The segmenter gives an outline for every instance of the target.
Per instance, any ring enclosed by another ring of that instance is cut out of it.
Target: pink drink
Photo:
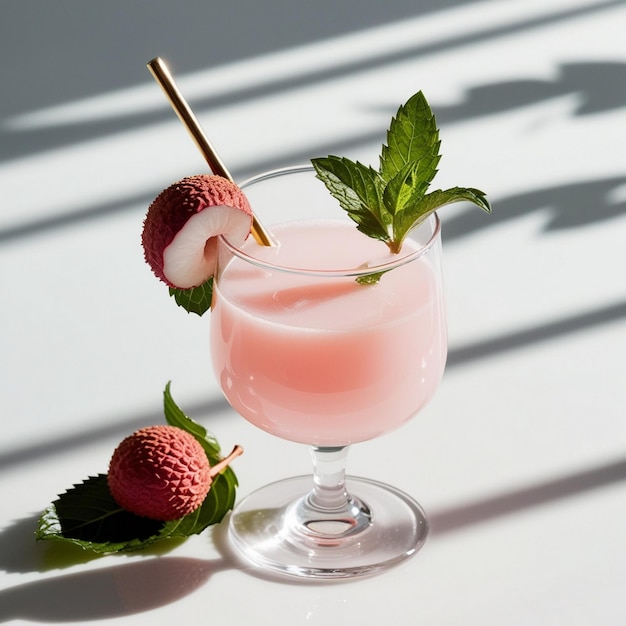
[[[440,279],[427,254],[385,273],[376,285],[358,285],[353,276],[311,275],[273,270],[233,257],[224,267],[215,287],[211,326],[211,346],[213,366],[229,403],[252,424],[284,439],[321,446],[339,446],[374,438],[401,425],[429,401],[440,381],[446,360],[446,336],[445,315]],[[285,267],[342,270],[396,260],[399,256],[387,254],[387,246],[358,232],[352,224],[325,220],[290,223],[272,229],[281,246],[276,248],[260,247],[250,238],[243,250],[254,257]],[[408,240],[401,254],[410,254],[418,247]]]

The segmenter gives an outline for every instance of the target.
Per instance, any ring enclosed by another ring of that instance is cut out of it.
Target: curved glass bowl
[[[394,430],[413,417],[429,401],[438,386],[445,366],[447,340],[441,273],[440,222],[435,213],[411,232],[400,254],[391,254],[383,243],[363,236],[317,178],[310,166],[273,171],[250,180],[242,185],[259,220],[279,245],[267,248],[250,241],[237,249],[222,237],[218,244],[218,263],[211,320],[211,350],[213,366],[227,400],[248,421],[272,435],[311,446],[314,470],[312,476],[287,479],[260,489],[241,502],[230,517],[230,537],[241,554],[257,565],[288,575],[312,578],[343,578],[376,573],[413,555],[426,539],[427,523],[423,510],[411,497],[377,481],[345,476],[347,447]]]

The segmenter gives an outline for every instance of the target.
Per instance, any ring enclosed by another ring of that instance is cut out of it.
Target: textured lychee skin
[[[203,448],[191,434],[177,427],[161,425],[141,429],[124,439],[115,450],[110,462],[108,476],[109,489],[116,502],[124,509],[137,515],[157,520],[168,521],[178,519],[196,510],[203,502],[211,486],[210,466]]]
[[[157,277],[171,287],[176,287],[165,277],[164,270],[163,251],[192,216],[211,206],[227,206],[237,208],[252,216],[252,211],[245,195],[235,183],[221,176],[201,174],[184,178],[165,189],[155,198],[149,207],[143,226],[142,239],[145,260]]]

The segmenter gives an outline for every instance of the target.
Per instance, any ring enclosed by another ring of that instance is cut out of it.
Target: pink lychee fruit
[[[140,429],[124,439],[115,450],[109,464],[108,484],[111,495],[122,508],[137,515],[157,520],[168,521],[178,519],[193,512],[202,504],[210,489],[213,479],[234,457],[244,451],[237,445],[230,455],[212,467],[203,448],[193,435],[178,427],[167,425],[160,425]]]
[[[186,289],[201,285],[214,275],[217,261],[217,235],[225,235],[230,243],[237,246],[244,242],[251,231],[253,215],[248,200],[240,188],[230,180],[216,175],[197,175],[185,178],[173,184],[161,192],[150,205],[143,226],[142,241],[145,259],[152,269],[155,275],[171,287]]]

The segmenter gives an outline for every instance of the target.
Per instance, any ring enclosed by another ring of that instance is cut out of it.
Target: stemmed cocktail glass
[[[441,277],[440,222],[435,213],[410,233],[400,254],[390,254],[385,244],[361,234],[307,165],[263,174],[241,184],[256,214],[277,242],[275,247],[260,246],[251,238],[238,250],[221,237],[211,322],[211,352],[214,369],[229,403],[248,421],[273,435],[311,446],[314,475],[289,478],[266,486],[246,497],[232,512],[229,531],[234,545],[249,561],[275,572],[306,578],[342,578],[377,573],[413,555],[426,539],[427,523],[423,510],[411,497],[390,486],[365,478],[345,478],[346,455],[350,445],[388,433],[413,417],[430,400],[443,374],[447,348],[446,326]]]

